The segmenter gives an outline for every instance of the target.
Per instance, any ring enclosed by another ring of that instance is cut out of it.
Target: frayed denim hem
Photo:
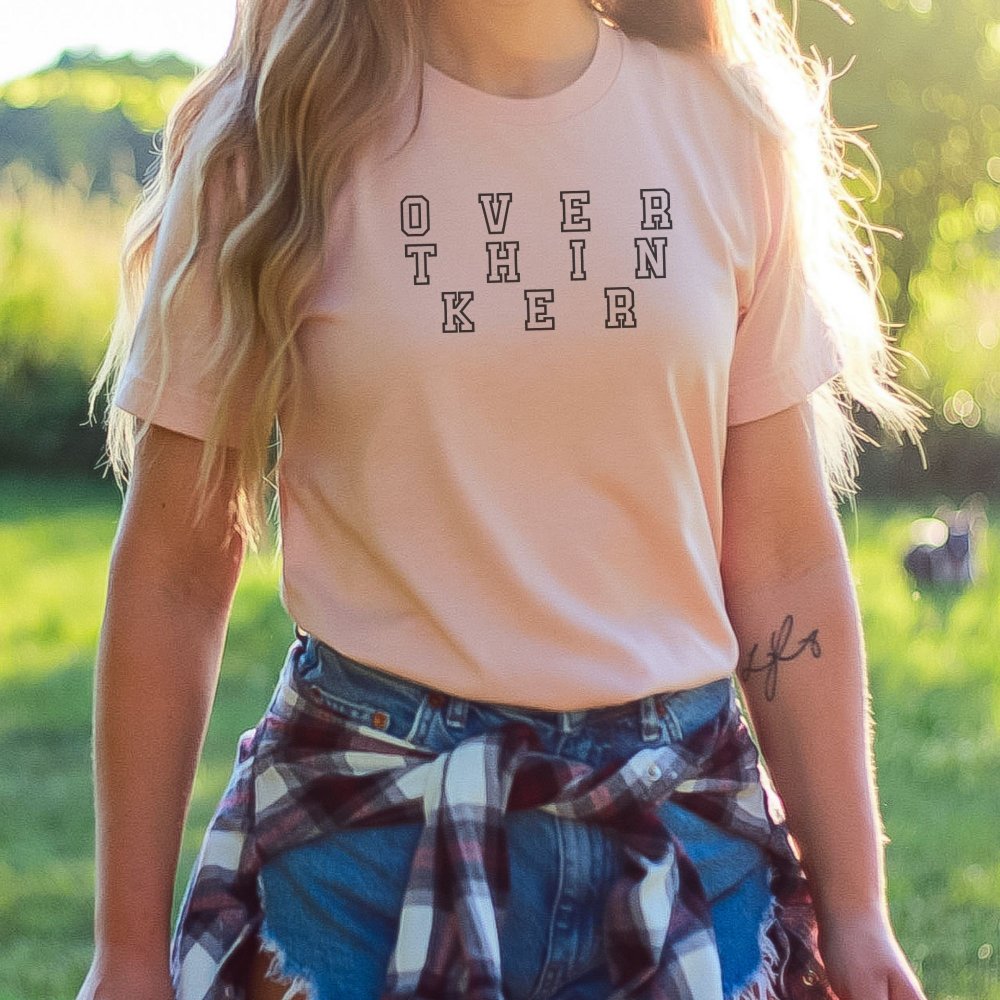
[[[264,978],[275,981],[286,989],[280,1000],[321,1000],[309,973],[303,970],[296,970],[279,943],[266,930],[266,920],[258,932],[258,941],[261,954],[269,958],[268,966],[264,971]]]
[[[812,900],[803,876],[793,888],[773,892],[767,914],[760,927],[758,941],[760,959],[757,970],[728,1000],[838,1000],[831,988],[818,951],[816,918]],[[772,884],[776,888],[781,879],[775,878]]]
[[[760,957],[758,967],[750,977],[728,1000],[778,1000],[782,966],[782,961],[773,938],[772,929],[778,918],[776,901],[772,900],[761,923],[758,934],[758,946]]]

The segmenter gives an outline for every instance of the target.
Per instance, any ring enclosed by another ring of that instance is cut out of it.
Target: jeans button
[[[658,780],[662,774],[661,769],[654,763],[647,768],[647,774],[648,778],[654,781]]]

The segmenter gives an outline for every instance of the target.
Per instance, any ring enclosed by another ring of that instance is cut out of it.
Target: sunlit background
[[[0,17],[0,83],[31,73],[53,63],[63,51],[96,48],[104,57],[129,52],[142,57],[171,50],[202,67],[221,57],[229,40],[235,14],[235,3],[231,0],[171,0],[167,2],[128,2],[124,0],[90,0],[86,3],[67,0],[50,0],[36,5],[9,2]]]
[[[876,716],[881,791],[885,810],[892,909],[901,942],[936,1000],[1000,1000],[1000,547],[995,526],[1000,490],[1000,0],[846,0],[857,24],[850,28],[820,0],[799,0],[799,38],[847,73],[834,87],[834,109],[842,124],[863,128],[883,168],[878,197],[866,203],[872,220],[904,236],[881,235],[882,291],[908,359],[901,378],[934,408],[924,440],[927,468],[915,447],[883,438],[863,452],[858,509],[841,511],[862,607]],[[9,0],[0,11],[0,758],[0,983],[0,1000],[72,999],[90,962],[93,850],[89,736],[92,671],[120,495],[99,471],[102,429],[86,423],[86,393],[106,345],[117,296],[117,263],[122,227],[153,160],[158,129],[195,72],[219,58],[229,39],[235,4],[216,0],[50,2],[31,6]],[[270,552],[248,560],[236,599],[216,705],[192,802],[178,877],[178,899],[205,825],[228,775],[237,735],[261,716],[290,636]]]

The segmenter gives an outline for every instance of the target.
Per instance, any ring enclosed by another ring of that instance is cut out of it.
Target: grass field
[[[914,593],[899,565],[910,519],[929,510],[863,506],[843,517],[864,617],[876,719],[880,784],[890,845],[888,855],[892,909],[901,944],[920,972],[932,1000],[1000,1000],[1000,543],[995,528],[984,565],[988,572],[974,589],[950,599]],[[109,552],[116,525],[120,496],[110,484],[56,479],[41,481],[6,476],[0,483],[0,757],[6,764],[0,776],[0,1000],[54,1000],[74,997],[90,961],[93,878],[93,824],[89,749],[92,668],[104,599]],[[230,771],[238,734],[255,723],[265,707],[292,634],[290,622],[277,597],[277,568],[271,556],[250,558],[243,572],[229,633],[218,694],[187,825],[177,887],[178,900],[202,833]]]

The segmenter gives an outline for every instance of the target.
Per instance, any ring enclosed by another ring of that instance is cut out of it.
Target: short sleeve
[[[755,128],[752,206],[756,233],[753,271],[748,300],[743,306],[737,327],[728,383],[728,426],[766,417],[799,402],[843,369],[842,360],[824,318],[805,280],[792,213],[791,191],[782,150],[777,139]]]
[[[186,254],[193,232],[197,196],[192,144],[185,151],[167,197],[129,357],[111,403],[145,420],[199,439],[207,438],[226,372],[225,361],[210,367],[210,350],[222,327],[218,275],[218,221],[221,189],[216,183],[208,187],[209,231],[186,282],[180,285],[165,319],[159,317],[159,303],[166,282]],[[253,394],[254,377],[247,373],[236,395],[237,405],[231,413],[224,438],[228,445],[237,446]],[[166,340],[169,363],[166,384],[157,405],[155,397],[162,347]]]

